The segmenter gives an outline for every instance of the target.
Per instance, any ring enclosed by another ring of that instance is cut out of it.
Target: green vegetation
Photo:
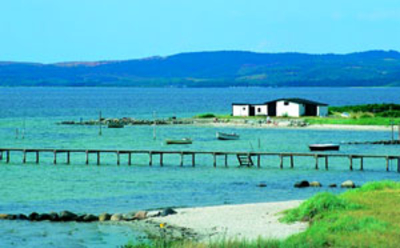
[[[290,237],[284,241],[259,239],[254,241],[238,240],[224,240],[210,244],[196,243],[188,241],[163,242],[157,241],[152,244],[131,245],[127,245],[126,248],[144,248],[153,247],[162,248],[166,247],[179,248],[201,248],[210,247],[214,248],[243,247],[297,248],[320,247],[397,247],[400,242],[400,183],[387,181],[367,183],[361,188],[350,190],[340,195],[335,195],[328,193],[321,193],[316,195],[303,203],[297,208],[287,211],[281,221],[288,222],[301,221],[306,220],[310,222],[310,227],[304,232]]]
[[[303,119],[308,123],[311,124],[326,124],[347,125],[379,125],[386,126],[390,125],[393,121],[394,124],[400,123],[400,118],[391,118],[377,117],[373,117],[365,118],[367,117],[355,118],[331,117],[324,118],[316,117],[307,117]]]
[[[205,114],[200,114],[194,117],[197,118],[214,118],[217,116],[212,113],[203,113]]]

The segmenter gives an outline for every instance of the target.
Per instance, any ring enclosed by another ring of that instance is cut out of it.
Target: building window
[[[257,112],[260,113],[261,112],[261,108],[257,108]]]
[[[289,104],[288,100],[287,102],[286,100],[284,103],[285,106],[288,106]]]

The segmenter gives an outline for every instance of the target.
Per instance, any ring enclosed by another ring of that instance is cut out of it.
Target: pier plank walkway
[[[143,154],[149,156],[149,166],[152,166],[154,162],[153,159],[154,156],[159,156],[159,165],[164,166],[164,155],[171,154],[175,154],[180,156],[180,166],[184,165],[184,156],[191,156],[191,163],[193,167],[196,165],[196,155],[211,155],[213,159],[213,167],[217,167],[217,157],[223,156],[225,161],[225,167],[228,167],[228,157],[233,156],[242,158],[247,157],[249,165],[254,165],[252,158],[256,158],[257,167],[261,168],[261,158],[269,156],[278,156],[280,161],[279,168],[284,169],[284,159],[289,157],[290,169],[295,167],[294,157],[310,157],[315,159],[315,169],[318,170],[320,159],[324,160],[325,169],[328,170],[328,166],[329,158],[347,158],[349,162],[349,169],[354,170],[354,160],[359,160],[360,170],[364,170],[364,160],[369,158],[374,159],[383,159],[385,162],[385,170],[389,171],[390,161],[397,161],[397,172],[400,172],[400,155],[383,155],[361,154],[326,153],[315,153],[311,152],[305,153],[291,152],[264,152],[222,151],[194,151],[142,150],[124,150],[102,149],[67,149],[63,148],[59,149],[47,148],[0,148],[0,162],[10,163],[11,157],[11,153],[18,153],[22,154],[22,163],[27,163],[27,153],[34,153],[36,158],[35,161],[38,165],[40,162],[40,153],[53,153],[53,164],[58,164],[58,154],[66,154],[66,164],[71,164],[71,154],[75,154],[80,153],[85,154],[86,159],[84,164],[89,165],[89,154],[96,154],[96,161],[97,165],[101,165],[101,154],[116,154],[116,164],[120,165],[122,154],[128,155],[128,165],[132,165],[132,154]],[[241,166],[243,164],[239,161]]]

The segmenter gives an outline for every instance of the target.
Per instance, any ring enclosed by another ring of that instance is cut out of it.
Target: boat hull
[[[168,145],[179,145],[192,144],[192,140],[186,139],[182,140],[167,140],[164,142]]]
[[[309,145],[309,149],[312,151],[338,151],[340,149],[340,145],[336,144],[312,144],[314,145]]]
[[[218,140],[237,140],[239,139],[239,135],[235,134],[229,134],[225,133],[217,132],[216,136]]]

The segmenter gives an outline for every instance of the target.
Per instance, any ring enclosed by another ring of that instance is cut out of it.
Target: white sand
[[[223,238],[230,239],[257,239],[258,237],[279,239],[283,239],[289,236],[303,231],[308,227],[308,223],[302,223],[286,224],[282,223],[278,220],[282,215],[279,213],[287,209],[297,207],[302,201],[287,201],[283,202],[261,203],[254,204],[232,205],[228,205],[208,207],[177,209],[177,214],[164,217],[160,217],[152,218],[153,222],[187,228],[209,240],[219,240]]]
[[[281,123],[277,125],[269,124],[261,124],[253,123],[255,124],[245,123],[232,122],[230,123],[203,123],[199,124],[197,123],[194,125],[205,126],[210,126],[224,128],[222,127],[253,128],[276,128],[283,129],[281,128],[296,129],[304,129],[327,130],[342,130],[363,131],[390,131],[392,127],[388,126],[368,125],[351,125],[329,124],[314,124],[303,127],[291,126],[286,125]]]

